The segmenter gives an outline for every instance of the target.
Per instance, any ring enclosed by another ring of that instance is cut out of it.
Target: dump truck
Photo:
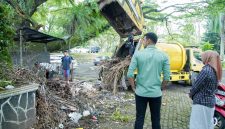
[[[132,34],[137,36],[142,34],[142,32],[144,28],[144,19],[141,7],[141,4],[139,0],[101,0],[98,2],[101,14],[106,18],[113,28],[117,31],[121,38],[127,38],[129,34]],[[157,43],[156,47],[161,50],[168,54],[170,62],[170,66],[171,72],[170,81],[173,82],[184,81],[188,84],[192,84],[195,78],[202,68],[203,66],[202,62],[200,60],[199,56],[201,52],[198,48],[188,47],[184,48],[180,43]],[[127,54],[129,53],[125,46],[125,42],[123,42],[119,45],[119,49],[116,51],[115,56],[117,57],[124,58],[129,55]],[[140,50],[144,47],[140,44],[140,40],[136,39],[135,41],[134,39],[135,48],[136,46],[135,52]]]
[[[201,50],[197,48],[189,47],[184,47],[179,43],[164,43],[160,42],[156,44],[156,47],[162,51],[163,51],[168,55],[170,62],[170,69],[171,73],[170,80],[172,82],[184,81],[187,84],[191,85],[198,74],[201,70],[203,66],[200,55],[201,55]],[[137,46],[136,52],[143,49],[143,44],[142,46],[140,42]]]
[[[116,31],[120,36],[120,37],[125,38],[131,33],[135,35],[141,35],[144,27],[144,18],[140,4],[140,1],[138,0],[99,0],[98,2],[101,14],[102,14]]]

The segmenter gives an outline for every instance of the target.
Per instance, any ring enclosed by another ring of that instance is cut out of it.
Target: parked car
[[[105,61],[111,59],[107,56],[100,56],[95,58],[93,63],[94,63],[95,66],[99,65],[103,63],[103,61]]]
[[[90,50],[91,53],[98,53],[100,51],[100,47],[91,47]]]

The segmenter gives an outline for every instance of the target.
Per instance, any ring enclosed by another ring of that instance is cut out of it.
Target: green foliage
[[[202,39],[204,42],[209,42],[207,43],[213,44],[213,46],[218,53],[220,49],[220,35],[218,33],[210,32],[206,32],[208,33],[204,33],[204,35]]]
[[[225,62],[222,62],[222,68],[225,68]]]
[[[134,117],[127,115],[125,115],[121,114],[121,113],[117,107],[116,109],[113,113],[111,117],[113,119],[111,120],[123,122],[128,122],[134,119],[132,118]]]
[[[11,58],[8,52],[8,48],[10,44],[11,45],[13,40],[14,32],[13,28],[12,27],[12,20],[10,15],[10,11],[8,7],[5,5],[1,3],[0,4],[0,18],[1,16],[0,25],[0,56],[1,62],[11,65],[12,61],[11,63]]]
[[[193,45],[193,43],[197,44],[193,41],[196,41],[194,40],[195,38],[194,37],[195,33],[194,35],[195,30],[194,26],[190,21],[186,21],[188,22],[184,25],[183,24],[182,30],[182,34],[181,38],[183,39],[183,42],[188,44],[189,42],[189,44],[192,43]]]
[[[76,46],[81,46],[85,45],[85,42],[91,38],[98,36],[100,33],[109,28],[108,23],[102,15],[100,14],[98,6],[96,2],[92,0],[87,2],[86,1],[78,4],[72,3],[71,4],[69,0],[63,0],[59,3],[56,3],[55,0],[51,0],[53,1],[48,1],[37,9],[39,10],[34,14],[32,18],[39,22],[44,26],[43,28],[43,32],[54,36],[60,37],[62,38],[66,36],[70,36],[71,38],[70,39],[71,47]],[[52,9],[48,8],[52,7]]]
[[[175,30],[169,30],[171,34],[164,36],[164,37],[167,42],[180,43],[185,46],[196,45],[196,46],[199,45],[199,41],[198,43],[196,38],[195,34],[196,36],[196,31],[194,26],[195,20],[196,19],[186,19],[180,22],[176,21],[177,29]],[[169,27],[168,29],[170,29]]]
[[[1,63],[4,63],[10,66],[12,65],[11,55],[9,53],[7,48],[2,48],[4,49],[0,50],[0,53]]]
[[[221,42],[220,33],[220,28],[222,27],[220,23],[220,14],[221,12],[225,12],[225,0],[212,0],[212,2],[211,0],[207,9],[206,8],[206,13],[208,13],[207,22],[207,27],[206,25],[207,33],[205,33],[203,37],[203,41],[208,42],[214,45],[215,50],[218,52],[220,51],[220,40]]]
[[[211,15],[211,13],[209,17],[208,15],[208,19],[206,20],[208,20],[207,25],[206,27],[209,32],[219,33],[220,31],[220,19],[218,14],[216,15]]]
[[[0,25],[0,51],[7,47],[11,44],[13,39],[12,38],[14,34],[14,32],[12,26],[12,20],[10,15],[10,11],[8,7],[5,5],[1,3],[0,4],[0,18],[1,16]]]
[[[12,65],[3,60],[3,62],[0,62],[0,82],[1,84],[0,85],[4,86],[5,84],[6,86],[6,82],[8,85],[7,81],[8,82],[7,80],[9,80],[9,75],[8,74],[9,72],[8,71],[12,69]]]
[[[11,85],[13,83],[10,81],[6,81],[0,80],[0,87],[4,87],[8,85]]]
[[[109,30],[103,32],[96,37],[91,39],[92,40],[87,40],[89,41],[85,43],[88,44],[91,46],[100,46],[101,48],[101,52],[113,52],[114,54],[117,44],[118,46],[120,42],[120,38],[116,31],[111,27],[110,26]]]
[[[107,21],[100,15],[98,7],[96,2],[91,2],[93,3],[82,3],[78,5],[71,8],[71,10],[73,14],[71,21],[68,25],[70,27],[67,30],[67,33],[71,35],[72,34],[71,42],[75,44],[76,45],[83,43],[92,37],[96,37],[97,36],[103,31],[105,26],[107,25]],[[76,29],[73,31],[68,31],[68,30],[72,30],[70,29]],[[74,26],[76,28],[70,28]]]
[[[225,12],[224,8],[225,10],[225,0],[211,0],[209,3],[209,5],[207,9],[207,13],[212,15],[216,16],[219,14],[217,13],[224,12]]]
[[[208,42],[203,42],[201,47],[202,49],[202,51],[213,50],[214,49],[214,45]]]
[[[74,54],[70,54],[71,56],[79,62],[90,62],[88,61],[93,60],[97,57],[102,56],[106,56],[111,57],[112,55],[112,53],[72,53]]]

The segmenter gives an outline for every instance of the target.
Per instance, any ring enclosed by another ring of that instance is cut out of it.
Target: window
[[[194,51],[194,53],[193,53],[195,58],[201,61],[201,55],[199,51]]]

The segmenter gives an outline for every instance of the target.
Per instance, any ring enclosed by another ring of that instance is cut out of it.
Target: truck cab
[[[186,48],[187,58],[187,62],[190,62],[186,64],[189,64],[189,70],[194,71],[192,72],[197,72],[201,71],[201,70],[203,66],[203,64],[201,60],[201,55],[202,51],[196,47],[195,48],[191,47],[186,47],[185,50]]]

